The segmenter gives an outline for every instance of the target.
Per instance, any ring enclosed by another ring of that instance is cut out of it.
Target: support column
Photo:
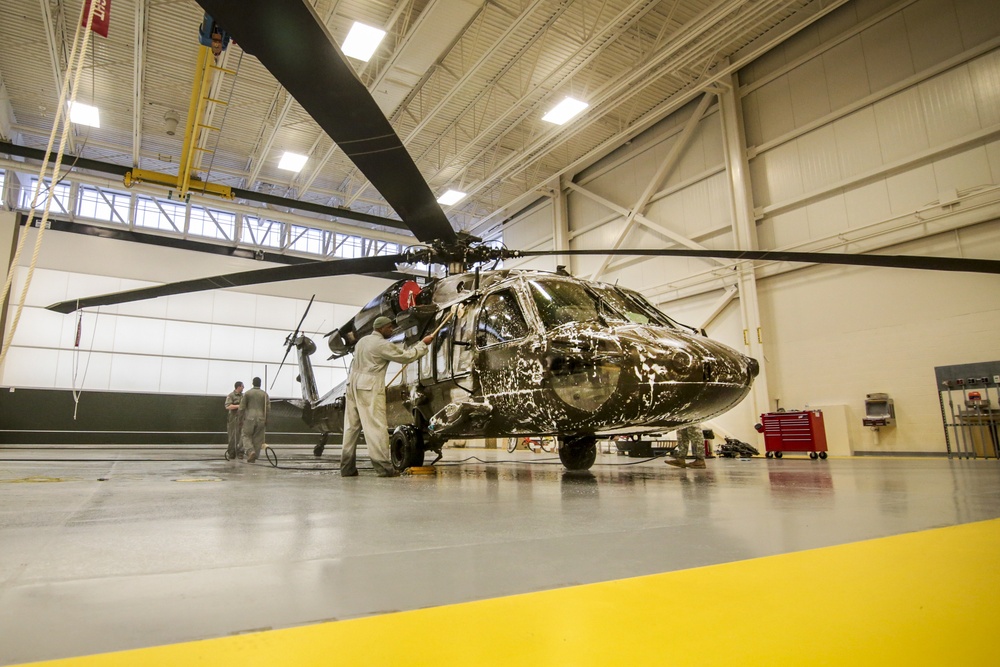
[[[568,193],[562,188],[561,178],[557,176],[551,183],[553,204],[553,250],[564,250],[569,249]],[[574,273],[570,258],[561,254],[555,257],[557,265],[564,265],[569,273]]]
[[[737,249],[754,250],[758,249],[743,122],[741,106],[737,97],[738,77],[734,74],[722,81],[718,92],[724,149],[729,186],[733,234]],[[753,404],[754,416],[769,411],[770,404],[767,383],[767,372],[764,354],[764,334],[761,322],[755,272],[753,262],[740,262],[737,273],[737,282],[741,315],[744,331],[744,353],[758,360],[761,369],[750,394]]]

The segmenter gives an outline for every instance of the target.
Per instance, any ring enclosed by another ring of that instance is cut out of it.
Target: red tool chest
[[[782,458],[784,452],[808,452],[811,459],[827,459],[827,445],[822,410],[810,410],[808,411],[792,411],[761,414],[761,427],[765,440],[766,457]]]

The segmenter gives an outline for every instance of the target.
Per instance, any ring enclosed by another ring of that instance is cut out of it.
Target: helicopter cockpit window
[[[477,346],[482,347],[522,338],[528,334],[528,327],[515,295],[511,290],[504,290],[488,296],[485,300],[481,309],[477,337]]]
[[[599,294],[606,308],[601,312],[607,319],[640,324],[652,324],[674,328],[674,323],[666,316],[658,311],[638,294],[616,286],[595,286],[594,288]]]
[[[580,283],[558,280],[543,280],[529,280],[532,296],[539,315],[546,328],[551,329],[572,322],[600,321],[598,301]]]

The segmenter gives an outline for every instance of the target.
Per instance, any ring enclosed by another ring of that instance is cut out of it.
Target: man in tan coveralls
[[[269,407],[269,396],[260,388],[262,380],[258,377],[253,377],[253,388],[244,393],[240,403],[239,411],[243,418],[242,447],[248,453],[247,463],[254,463],[259,456],[261,447],[264,443],[266,430],[266,423]]]
[[[242,432],[242,422],[239,408],[244,386],[243,382],[237,381],[234,386],[234,391],[227,395],[225,402],[225,408],[227,412],[227,423],[228,447],[225,458],[231,460],[245,457],[241,442]]]
[[[358,472],[356,465],[356,446],[362,429],[365,435],[371,461],[377,475],[381,477],[392,477],[398,475],[391,463],[386,415],[385,390],[385,373],[389,362],[408,363],[417,359],[426,353],[434,337],[429,335],[409,349],[389,341],[394,327],[392,320],[384,316],[378,316],[373,323],[374,331],[360,340],[356,346],[347,384],[344,426],[343,449],[340,468],[342,477],[356,476]]]

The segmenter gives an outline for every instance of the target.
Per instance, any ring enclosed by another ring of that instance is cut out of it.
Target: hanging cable
[[[72,128],[66,105],[66,94],[72,74],[69,104],[75,103],[80,79],[87,52],[89,30],[92,25],[97,2],[91,2],[85,20],[77,25],[57,108],[51,132],[37,182],[35,198],[43,185],[53,144],[62,119],[62,134],[56,160],[52,168],[52,179],[59,173],[67,141]],[[2,366],[10,347],[20,319],[37,262],[56,189],[52,186],[48,193],[31,260],[13,320],[9,331],[0,350],[0,366]],[[4,302],[9,292],[27,234],[26,228],[24,233],[20,235],[16,251],[10,267],[0,299],[0,303]],[[33,206],[29,213],[33,214],[34,210]],[[33,215],[29,215],[29,223]]]
[[[95,317],[87,359],[82,378],[80,378],[79,391],[77,388],[77,381],[79,366],[80,344],[82,336],[82,325],[83,309],[78,312],[77,326],[73,354],[72,393],[74,401],[74,410],[73,419],[76,420],[78,408],[93,351],[94,342],[96,338],[97,318],[100,308],[98,307]]]

